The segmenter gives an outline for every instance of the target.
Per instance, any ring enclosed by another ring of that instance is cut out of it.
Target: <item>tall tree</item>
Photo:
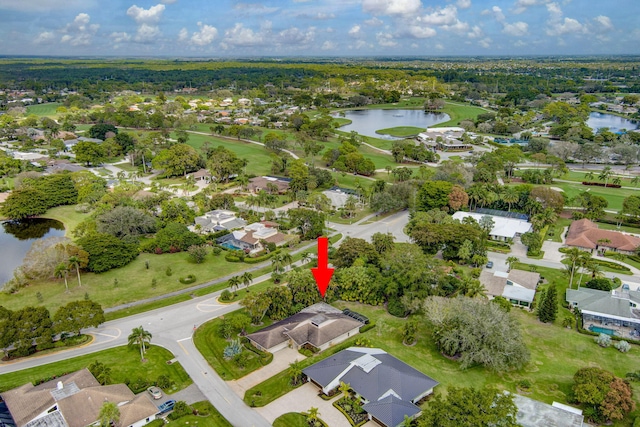
[[[545,292],[541,294],[540,301],[537,312],[539,320],[544,323],[553,323],[556,319],[558,310],[557,291],[555,284],[552,284],[547,288]]]
[[[121,414],[118,406],[115,402],[105,401],[100,408],[99,417],[101,427],[105,427],[118,426],[119,424]]]
[[[78,335],[81,333],[81,329],[89,327],[97,327],[105,321],[104,312],[100,304],[89,300],[73,301],[64,306],[60,307],[55,314],[53,318],[53,322],[54,330],[58,333],[68,332]]]
[[[146,344],[149,343],[153,335],[141,326],[138,327],[133,329],[131,333],[128,337],[128,345],[131,347],[135,346],[139,346],[141,358],[142,361],[144,361],[144,354],[146,351]]]

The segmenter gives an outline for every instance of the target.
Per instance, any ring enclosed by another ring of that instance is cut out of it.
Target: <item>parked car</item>
[[[158,408],[160,414],[162,414],[170,411],[174,408],[176,401],[172,399],[161,404]]]
[[[162,398],[162,390],[159,388],[155,386],[152,386],[147,389],[147,390],[149,394],[153,397],[153,399],[157,400]]]
[[[493,263],[492,261],[488,261],[486,265],[486,268],[491,269],[493,267]]]

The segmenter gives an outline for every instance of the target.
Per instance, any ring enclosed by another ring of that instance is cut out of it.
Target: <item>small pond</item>
[[[625,118],[610,114],[595,112],[591,112],[587,121],[587,125],[596,132],[601,128],[607,128],[614,133],[623,130],[621,129],[633,130],[638,128],[638,124]]]
[[[361,135],[385,139],[400,139],[387,135],[381,135],[376,133],[377,130],[395,127],[406,126],[416,127],[425,129],[428,127],[451,120],[448,114],[440,113],[427,113],[422,110],[395,110],[373,109],[366,109],[362,110],[354,110],[344,111],[344,116],[336,114],[334,116],[348,119],[353,122],[338,128],[342,131],[348,132],[355,131]]]
[[[39,239],[51,237],[62,237],[66,234],[63,224],[57,220],[37,218],[18,221],[3,221],[0,230],[0,288],[9,280],[13,277],[13,273],[14,269],[22,264],[24,257],[30,248],[33,242]]]

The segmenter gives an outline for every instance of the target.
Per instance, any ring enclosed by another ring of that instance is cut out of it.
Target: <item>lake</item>
[[[591,112],[587,121],[587,125],[596,132],[598,129],[606,127],[611,131],[615,133],[623,129],[629,130],[638,129],[638,124],[625,118],[610,114],[595,112]]]
[[[449,115],[442,113],[427,113],[422,110],[395,110],[373,109],[364,109],[362,110],[354,110],[344,111],[344,116],[335,114],[334,117],[342,117],[350,120],[353,122],[338,128],[342,131],[350,132],[355,131],[361,135],[385,139],[402,139],[386,135],[377,134],[375,130],[404,126],[418,127],[423,129],[450,120]]]
[[[19,221],[4,221],[0,230],[0,288],[9,280],[13,277],[13,273],[14,269],[22,264],[24,257],[30,248],[33,242],[39,239],[51,237],[62,237],[66,234],[63,224],[57,220],[38,218]]]

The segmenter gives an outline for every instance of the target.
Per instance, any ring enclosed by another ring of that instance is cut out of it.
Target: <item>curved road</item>
[[[94,337],[93,342],[85,346],[48,355],[26,359],[0,365],[0,374],[21,370],[81,355],[89,354],[109,348],[127,344],[127,338],[133,328],[141,326],[153,334],[152,344],[164,347],[171,351],[201,391],[207,398],[232,425],[240,427],[266,427],[271,426],[262,416],[247,406],[215,372],[197,350],[191,338],[195,327],[207,321],[238,309],[240,304],[220,304],[217,300],[219,291],[212,294],[151,311],[104,323],[101,327],[85,330]],[[404,234],[403,230],[408,221],[408,212],[404,211],[382,218],[374,223],[368,223],[372,216],[363,219],[351,225],[329,224],[332,228],[346,236],[368,239],[375,232],[390,232],[396,237],[396,241],[408,241],[408,237]],[[271,278],[268,274],[255,279],[254,284]]]

